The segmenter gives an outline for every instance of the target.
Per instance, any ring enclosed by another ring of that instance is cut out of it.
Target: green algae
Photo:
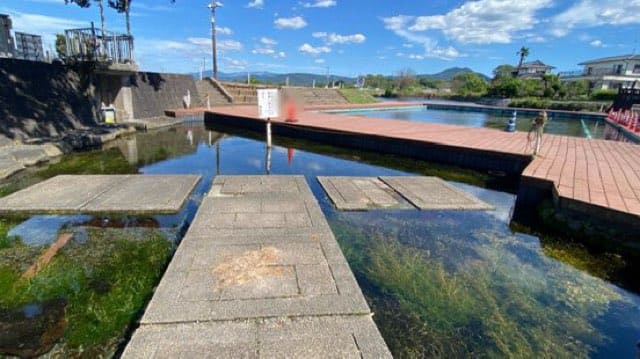
[[[335,234],[375,314],[374,318],[393,353],[397,357],[588,357],[597,345],[606,344],[607,337],[595,329],[591,323],[607,311],[612,302],[623,300],[620,295],[605,283],[582,274],[571,267],[551,262],[542,256],[529,262],[521,259],[539,250],[535,245],[519,243],[512,237],[491,230],[475,231],[466,239],[445,236],[428,238],[431,250],[407,246],[407,232],[394,226],[382,227],[373,222],[368,226],[354,225],[353,218],[346,219],[339,217],[331,223]],[[471,246],[473,254],[452,261],[448,251],[441,252],[441,243],[450,243],[460,241]],[[419,223],[411,222],[404,226],[421,227]]]
[[[133,174],[137,173],[137,168],[128,163],[120,151],[116,147],[112,149],[73,153],[64,156],[60,162],[52,164],[47,167],[36,172],[36,176],[45,179],[62,174],[76,174],[80,175],[97,174]]]
[[[129,164],[123,155],[116,147],[111,149],[72,153],[65,155],[61,158],[59,162],[50,164],[46,167],[34,170],[27,171],[27,172],[0,184],[0,197],[4,197],[12,193],[55,176],[65,174],[70,174],[85,175],[92,174],[96,175],[101,174],[134,174],[138,172],[137,168]]]
[[[104,229],[88,228],[84,239],[75,240],[84,236],[77,234],[36,276],[29,280],[20,278],[23,268],[17,268],[4,260],[0,262],[0,307],[11,309],[34,303],[41,303],[53,299],[64,298],[66,302],[65,318],[68,324],[58,351],[76,357],[112,356],[128,329],[139,315],[158,281],[169,259],[172,245],[158,229],[140,229],[135,232],[117,229]],[[0,257],[19,250],[15,247],[0,249]],[[42,249],[35,249],[32,258],[23,262],[33,263]]]

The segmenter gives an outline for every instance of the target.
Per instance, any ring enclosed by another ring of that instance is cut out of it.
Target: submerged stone
[[[37,357],[50,351],[58,340],[63,337],[67,324],[65,316],[66,299],[57,299],[38,304],[30,304],[18,309],[0,309],[0,354],[29,358]]]

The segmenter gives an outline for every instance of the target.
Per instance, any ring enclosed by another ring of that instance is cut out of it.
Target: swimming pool
[[[111,149],[77,156],[90,156],[96,168],[152,174],[198,174],[204,178],[182,212],[174,216],[154,216],[150,218],[89,218],[73,216],[37,216],[17,221],[22,236],[52,237],[45,230],[55,221],[55,228],[88,232],[63,252],[62,262],[54,264],[69,282],[80,268],[88,273],[84,290],[72,285],[53,291],[55,276],[36,281],[32,295],[62,297],[68,300],[66,315],[79,316],[79,300],[95,303],[99,313],[89,310],[84,318],[70,317],[64,348],[76,348],[83,335],[105,347],[122,340],[124,331],[114,330],[115,338],[92,339],[105,330],[99,325],[118,312],[121,304],[114,292],[127,292],[127,270],[136,275],[144,274],[147,292],[161,273],[168,246],[160,239],[178,242],[215,176],[242,174],[303,174],[320,205],[375,315],[374,319],[395,357],[634,357],[640,330],[640,296],[615,284],[609,267],[619,265],[615,260],[601,262],[600,257],[511,229],[509,224],[516,197],[498,179],[483,173],[388,155],[350,150],[304,141],[275,137],[273,150],[268,151],[260,135],[221,128],[206,128],[199,123],[166,131],[144,133],[113,143]],[[317,181],[316,176],[376,176],[413,174],[438,176],[495,207],[496,211],[398,211],[342,212],[335,209]],[[9,264],[28,262],[43,248],[42,243],[32,239],[0,247],[0,258],[8,259]],[[153,268],[155,272],[148,273],[135,266],[127,266],[127,261]],[[0,309],[10,304],[9,297],[0,292]],[[118,272],[120,282],[112,282],[110,271]],[[112,255],[119,261],[102,261]],[[574,262],[589,263],[579,269]],[[0,275],[6,262],[0,261]],[[8,253],[21,254],[9,258]],[[100,306],[105,301],[113,305]]]
[[[372,109],[341,111],[332,111],[332,113],[339,113],[365,117],[398,120],[456,125],[474,127],[483,127],[504,130],[511,116],[507,116],[496,113],[431,109],[423,105],[418,106],[409,106],[405,108]],[[551,114],[545,129],[546,133],[578,137],[595,138],[605,138],[608,125],[603,121],[588,119],[577,119],[562,117],[555,117]],[[526,132],[530,130],[534,116],[527,116],[517,113],[516,131]]]

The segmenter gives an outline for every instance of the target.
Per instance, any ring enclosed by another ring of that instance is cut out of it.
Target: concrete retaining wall
[[[69,130],[85,126],[95,125],[99,120],[99,104],[94,95],[94,88],[91,83],[91,79],[80,69],[59,65],[13,59],[0,59],[0,133],[10,138],[21,139],[32,137],[44,137],[57,136]]]
[[[133,118],[139,119],[163,116],[166,109],[173,109],[184,108],[183,98],[189,91],[191,95],[191,107],[201,107],[202,103],[196,87],[195,81],[192,76],[188,75],[155,73],[147,72],[141,72],[135,75],[131,75],[125,83],[123,88],[130,88],[130,93],[133,113],[132,114]]]

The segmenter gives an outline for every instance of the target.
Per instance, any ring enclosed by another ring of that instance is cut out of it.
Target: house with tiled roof
[[[516,69],[516,75],[518,78],[535,79],[542,79],[544,75],[548,74],[555,67],[545,64],[539,60],[533,61],[524,63]]]

